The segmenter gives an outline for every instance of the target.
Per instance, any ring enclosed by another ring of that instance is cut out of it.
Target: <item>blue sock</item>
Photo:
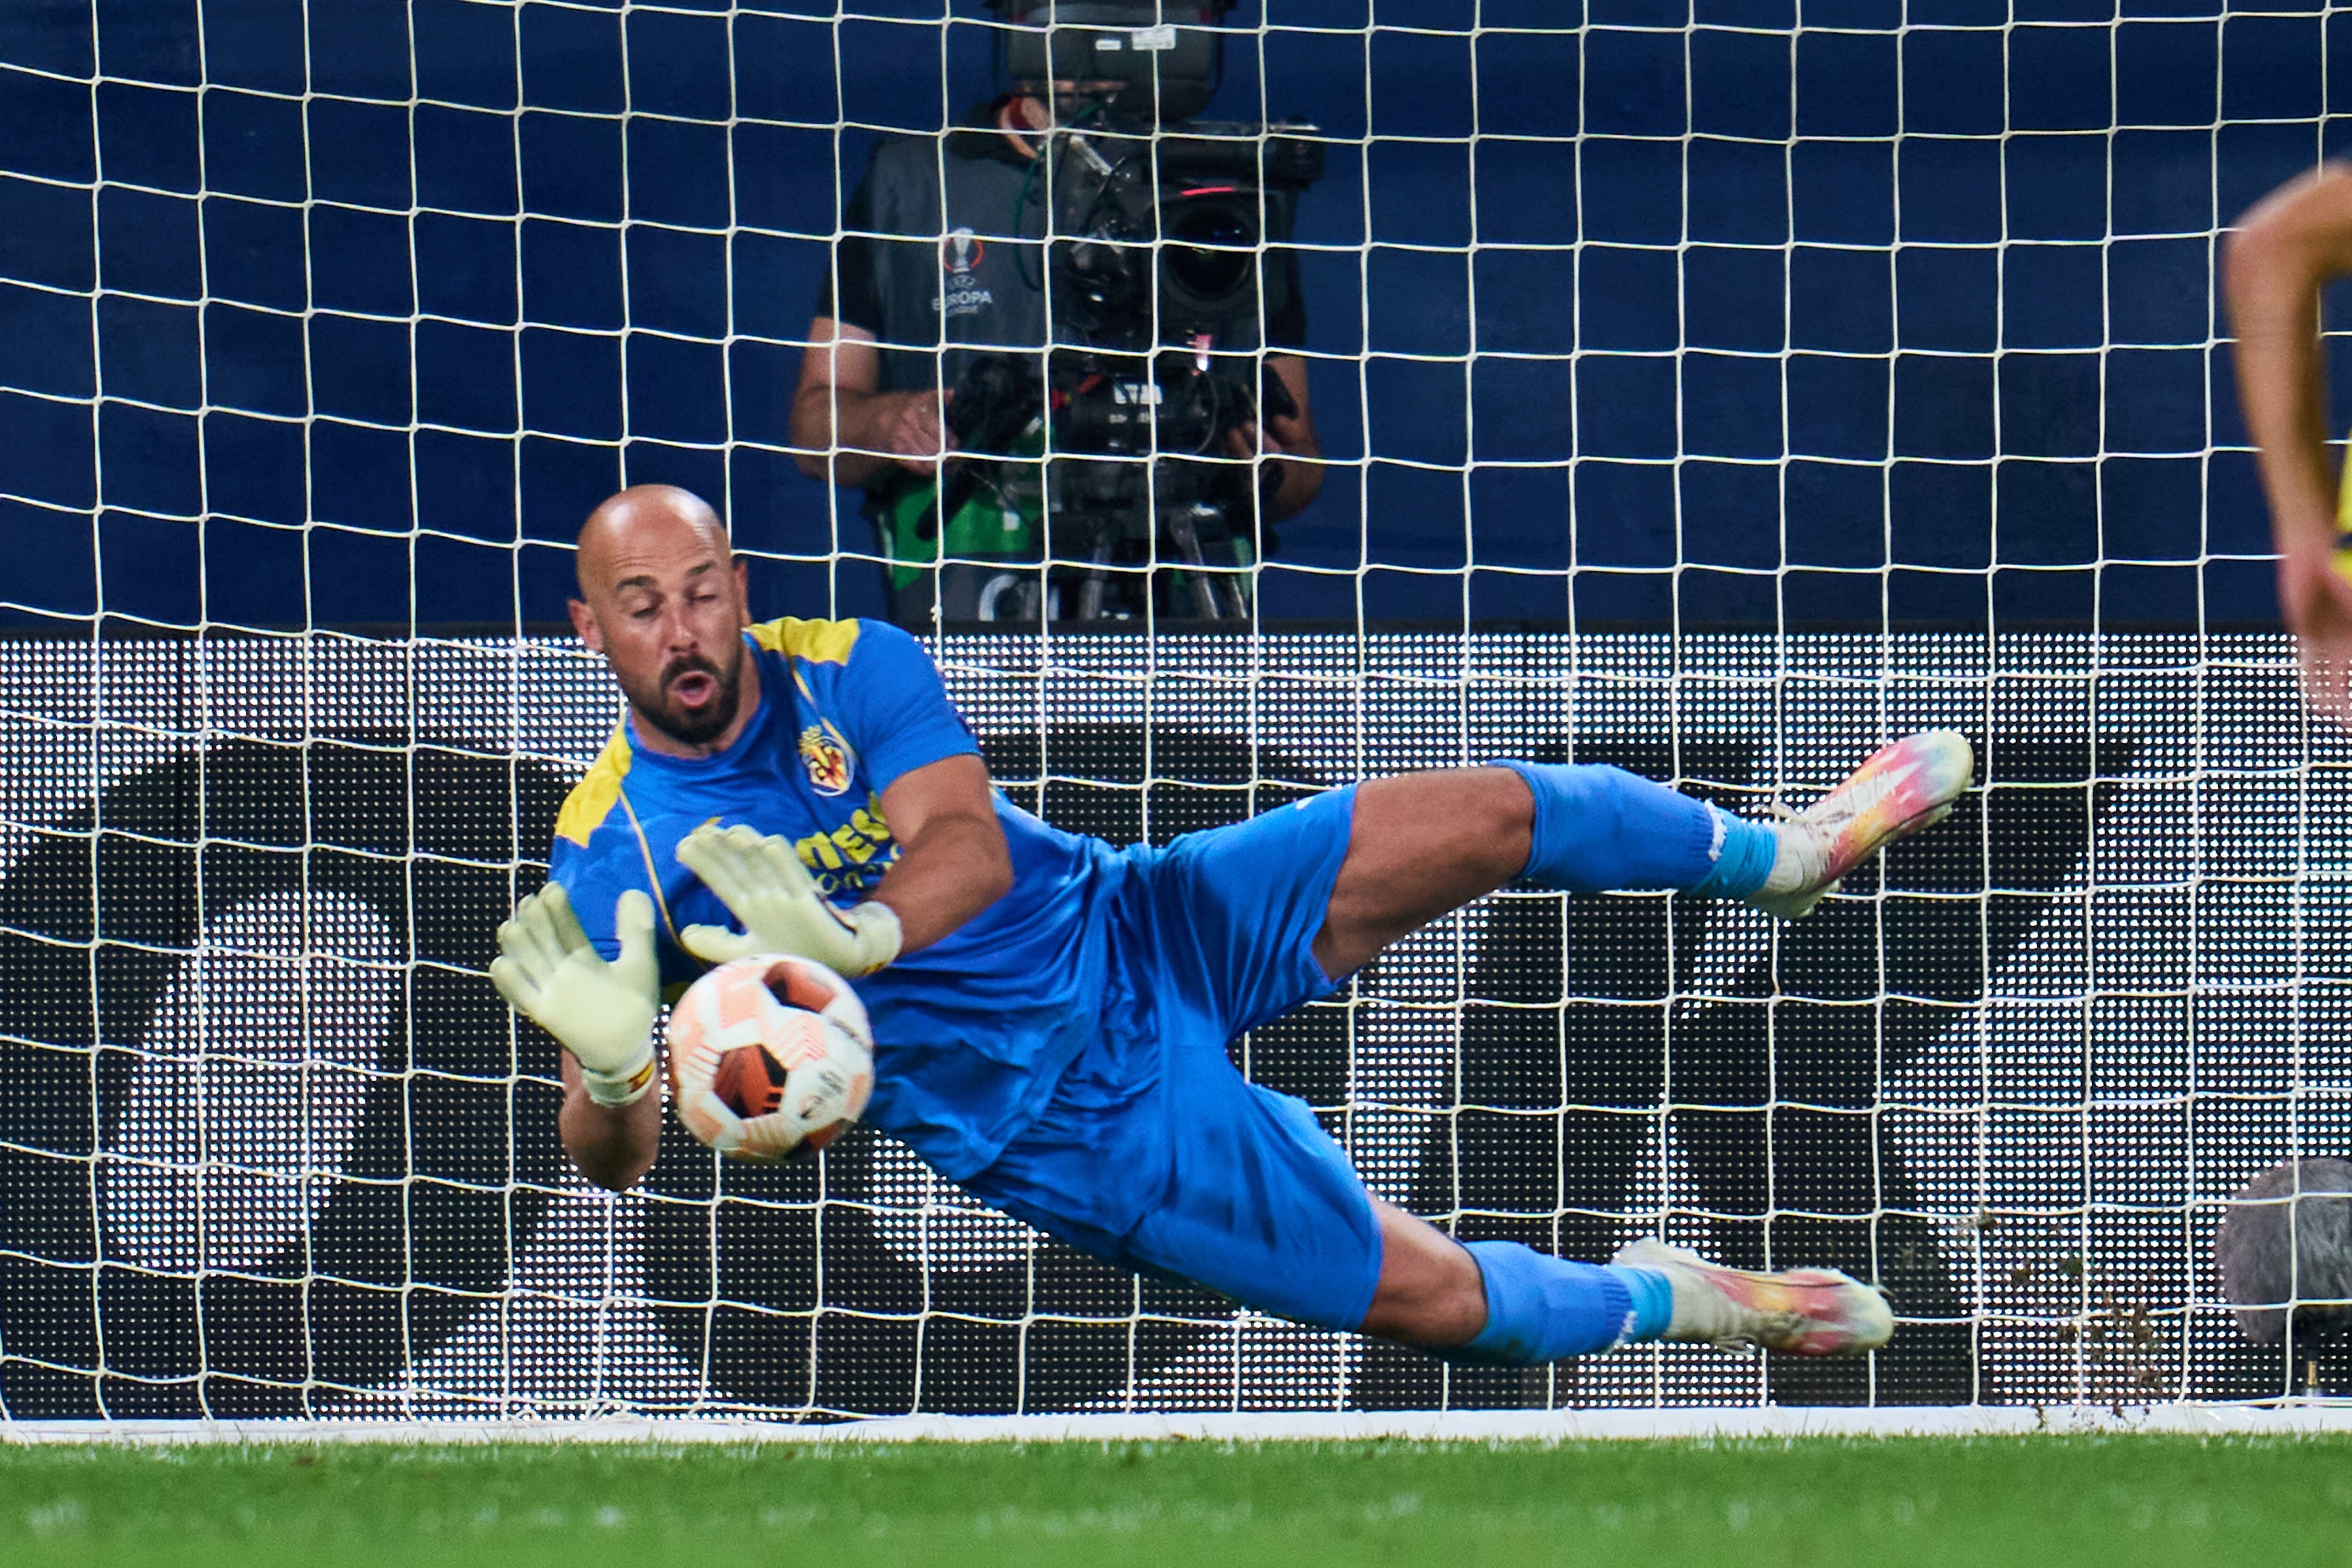
[[[1633,1304],[1633,1322],[1625,1336],[1626,1342],[1645,1342],[1664,1338],[1673,1321],[1673,1283],[1667,1275],[1653,1269],[1612,1265],[1624,1278]]]
[[[1724,838],[1713,868],[1705,879],[1684,890],[1695,897],[1744,899],[1762,887],[1772,868],[1779,852],[1779,835],[1772,825],[1747,820],[1710,806],[1724,829]]]
[[[1487,1312],[1486,1326],[1468,1344],[1432,1352],[1444,1360],[1472,1364],[1534,1365],[1606,1350],[1621,1343],[1658,1339],[1672,1321],[1671,1286],[1665,1276],[1652,1270],[1578,1263],[1546,1256],[1515,1242],[1479,1242],[1466,1244],[1484,1281]]]
[[[1495,764],[1513,770],[1527,783],[1535,803],[1531,848],[1523,876],[1538,886],[1575,892],[1676,888],[1705,897],[1744,898],[1762,886],[1778,853],[1778,837],[1773,826],[1729,816],[1708,804],[1607,764],[1544,764],[1506,760]]]

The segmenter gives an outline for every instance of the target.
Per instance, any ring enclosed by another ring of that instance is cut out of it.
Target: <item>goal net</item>
[[[1155,843],[1381,772],[1511,756],[1618,763],[1753,815],[1802,803],[1895,733],[1952,724],[1978,745],[1981,789],[1799,926],[1664,897],[1499,893],[1399,944],[1335,994],[1234,1044],[1252,1079],[1308,1100],[1380,1194],[1454,1230],[1591,1259],[1652,1234],[1751,1267],[1829,1263],[1886,1285],[1902,1321],[1892,1349],[1836,1365],[1651,1345],[1529,1372],[1459,1369],[1109,1269],[983,1208],[870,1133],[783,1168],[724,1165],[670,1129],[652,1177],[622,1198],[584,1184],[555,1141],[555,1047],[513,1022],[483,977],[497,921],[541,879],[555,807],[610,731],[618,692],[562,624],[573,529],[621,483],[682,483],[730,517],[760,616],[887,614],[884,539],[788,433],[793,384],[852,191],[884,137],[939,138],[991,93],[1003,26],[962,0],[600,5],[560,0],[40,0],[0,14],[0,1420],[741,1415],[2241,1402],[2345,1390],[2341,1351],[2246,1343],[2221,1296],[2211,1244],[2231,1193],[2283,1158],[2345,1154],[2352,1127],[2352,770],[2297,704],[2213,290],[2224,226],[2340,136],[2339,18],[2321,10],[1841,0],[1808,6],[1645,0],[1263,0],[1223,17],[1217,116],[1314,143],[1324,163],[1290,233],[1322,489],[1249,572],[1245,616],[935,626],[933,648],[1008,794],[1070,828]]]

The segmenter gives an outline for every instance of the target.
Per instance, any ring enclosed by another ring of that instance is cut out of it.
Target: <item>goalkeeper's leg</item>
[[[1972,777],[1973,753],[1956,731],[1926,731],[1885,747],[1809,809],[1781,823],[1751,822],[1615,768],[1504,763],[1495,767],[1405,775],[1360,785],[1349,839],[1313,954],[1328,975],[1345,974],[1421,925],[1514,879],[1568,891],[1659,889],[1746,900],[1786,919],[1806,914],[1853,868],[1888,843],[1943,818]],[[1563,1260],[1507,1241],[1457,1244],[1423,1221],[1374,1200],[1382,1258],[1362,1331],[1467,1363],[1527,1365],[1655,1338],[1748,1343],[1801,1354],[1856,1353],[1887,1342],[1894,1319],[1883,1295],[1833,1269],[1801,1269],[1764,1275],[1726,1268],[1655,1241],[1634,1242],[1606,1266]]]
[[[1427,1350],[1444,1359],[1472,1364],[1535,1365],[1656,1340],[1747,1345],[1810,1356],[1858,1354],[1884,1346],[1893,1335],[1893,1312],[1883,1293],[1834,1269],[1803,1268],[1770,1273],[1741,1271],[1711,1264],[1694,1253],[1646,1238],[1622,1248],[1609,1265],[1586,1264],[1542,1254],[1517,1242],[1455,1243],[1426,1222],[1374,1199],[1382,1252],[1376,1290],[1360,1331]]]
[[[1358,786],[1349,843],[1313,952],[1327,975],[1345,975],[1409,931],[1512,880],[1577,892],[1665,889],[1748,900],[1785,919],[1802,917],[1856,866],[1885,845],[1941,819],[1969,783],[1975,764],[1968,742],[1954,731],[1932,731],[1910,735],[1881,750],[1809,809],[1777,824],[1750,821],[1611,766],[1505,763],[1488,767],[1398,775]]]
[[[1748,1275],[1652,1242],[1636,1242],[1605,1267],[1558,1258],[1509,1241],[1454,1242],[1429,1224],[1372,1196],[1343,1151],[1303,1101],[1244,1080],[1223,1048],[1224,1022],[1168,977],[1146,972],[1150,1025],[1117,1049],[1079,1058],[1043,1114],[962,1185],[974,1195],[1077,1247],[1122,1267],[1196,1282],[1271,1314],[1389,1339],[1465,1363],[1530,1365],[1601,1352],[1618,1344],[1664,1339],[1748,1344],[1810,1356],[1864,1352],[1886,1342],[1895,1322],[1884,1296],[1843,1274],[1820,1268]]]
[[[1741,1341],[1810,1355],[1868,1350],[1886,1340],[1893,1320],[1883,1297],[1826,1269],[1763,1277],[1718,1268],[1685,1253],[1643,1243],[1605,1267],[1548,1257],[1512,1242],[1455,1243],[1430,1226],[1371,1197],[1345,1154],[1303,1102],[1244,1081],[1223,1049],[1227,1040],[1282,1015],[1412,928],[1515,877],[1562,888],[1664,887],[1755,899],[1799,913],[1863,857],[1948,808],[1972,767],[1965,741],[1942,733],[1890,746],[1791,824],[1749,824],[1614,769],[1508,765],[1380,781],[1131,854],[1131,874],[1122,894],[1129,994],[1139,1009],[1070,1067],[1045,1110],[983,1170],[959,1178],[971,1194],[1083,1249],[1129,1267],[1191,1279],[1281,1317],[1375,1334],[1468,1362],[1531,1364],[1654,1337]]]
[[[1343,1151],[1302,1101],[1244,1080],[1222,1047],[1215,1019],[1191,1010],[1179,992],[1155,995],[1153,1038],[1134,1053],[1153,1064],[1160,1093],[1102,1103],[1103,1064],[1080,1063],[1072,1115],[1053,1110],[966,1187],[1071,1243],[1125,1266],[1199,1282],[1276,1316],[1383,1337],[1463,1363],[1528,1366],[1656,1339],[1744,1343],[1804,1355],[1857,1354],[1886,1343],[1895,1324],[1886,1299],[1870,1287],[1827,1268],[1756,1275],[1712,1266],[1694,1255],[1648,1241],[1633,1243],[1605,1267],[1550,1257],[1512,1241],[1455,1242],[1427,1223],[1371,1196]],[[1113,1235],[1100,1222],[1124,1196],[1149,1201]]]

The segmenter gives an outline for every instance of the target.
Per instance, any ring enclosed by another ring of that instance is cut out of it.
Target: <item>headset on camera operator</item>
[[[792,406],[790,434],[804,472],[866,489],[901,623],[1129,615],[1246,616],[1250,564],[1276,547],[1273,525],[1310,502],[1322,473],[1301,350],[1306,320],[1288,239],[1297,196],[1321,173],[1321,147],[1262,127],[1189,123],[1216,86],[1220,42],[1206,28],[1162,25],[1181,8],[1163,0],[990,0],[1013,28],[1000,34],[1000,74],[1015,87],[940,138],[885,137],[847,205]],[[1209,0],[1181,9],[1213,22],[1235,1]]]

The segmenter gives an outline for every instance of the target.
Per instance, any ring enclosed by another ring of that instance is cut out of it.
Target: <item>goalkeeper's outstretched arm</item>
[[[877,889],[873,900],[889,906],[901,922],[901,951],[915,951],[940,940],[992,905],[1012,889],[1013,872],[1004,836],[996,819],[992,788],[985,763],[977,755],[950,757],[908,773],[882,791],[883,815],[902,845],[901,856]]]
[[[679,843],[676,856],[718,896],[743,930],[694,923],[678,933],[682,947],[706,963],[719,963],[753,953],[785,952],[814,960],[854,979],[885,967],[903,952],[929,946],[964,924],[1009,891],[1013,877],[985,764],[978,756],[959,754],[912,770],[889,784],[880,795],[883,812],[900,845],[900,854],[868,902],[844,910],[830,904],[788,840],[744,826],[699,827]]]
[[[656,1089],[659,1063],[652,1032],[658,1006],[653,906],[645,891],[622,893],[614,910],[619,954],[604,961],[587,938],[560,882],[525,898],[496,933],[500,952],[489,966],[491,982],[517,1013],[541,1026],[559,1045],[565,1099],[558,1119],[562,1143],[584,1175],[611,1191],[625,1191],[650,1168],[658,1151],[661,1098]]]
[[[658,1153],[663,1099],[656,1091],[623,1105],[605,1105],[589,1095],[578,1060],[567,1050],[560,1054],[564,1096],[557,1121],[562,1144],[583,1175],[597,1185],[612,1192],[626,1192],[650,1170]]]

